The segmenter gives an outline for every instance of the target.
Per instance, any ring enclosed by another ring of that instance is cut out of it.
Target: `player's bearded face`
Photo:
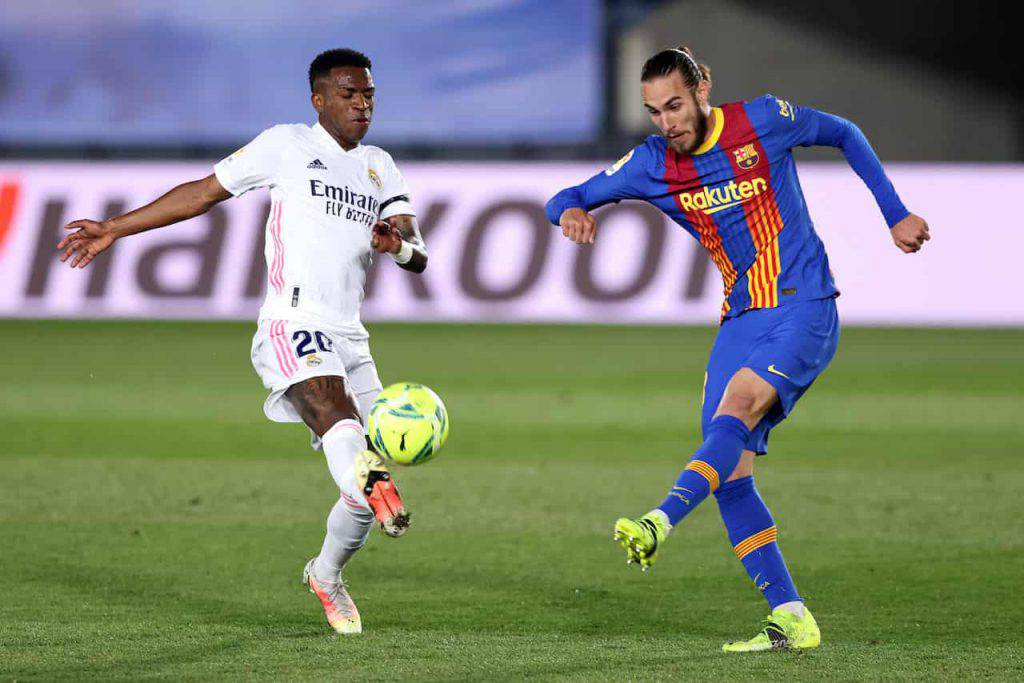
[[[355,146],[366,135],[372,118],[375,92],[372,76],[367,69],[352,67],[339,67],[331,70],[329,75],[321,79],[311,101],[318,112],[321,125],[345,146]]]
[[[651,119],[674,150],[682,154],[690,154],[701,145],[707,133],[707,118],[710,112],[705,92],[687,87],[682,78],[676,71],[665,76],[642,82],[642,94],[645,106]]]

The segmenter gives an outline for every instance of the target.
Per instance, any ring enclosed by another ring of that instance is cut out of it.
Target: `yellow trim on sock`
[[[777,540],[777,527],[774,525],[750,536],[734,546],[734,551],[737,557],[741,560],[752,552],[764,546]]]
[[[712,466],[705,462],[700,460],[691,460],[684,469],[691,470],[704,477],[708,482],[710,487],[710,491],[713,492],[719,487],[719,477],[717,472]]]

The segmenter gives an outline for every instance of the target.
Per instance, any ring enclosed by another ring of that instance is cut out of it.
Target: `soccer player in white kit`
[[[214,167],[213,175],[178,186],[148,205],[106,221],[76,220],[65,226],[72,231],[58,246],[71,267],[83,268],[119,238],[198,216],[220,202],[259,187],[269,187],[272,203],[266,229],[267,290],[252,348],[252,364],[270,392],[263,409],[269,419],[280,422],[304,422],[312,432],[313,448],[322,448],[329,470],[341,494],[327,517],[327,534],[319,555],[306,563],[302,580],[322,603],[329,625],[339,633],[361,633],[360,615],[341,579],[342,568],[365,542],[375,517],[385,534],[397,538],[409,527],[409,516],[384,462],[368,448],[363,423],[381,386],[359,314],[365,277],[373,252],[388,253],[401,268],[418,273],[426,269],[427,257],[405,182],[389,154],[379,148],[360,144],[371,122],[375,93],[369,58],[355,50],[339,49],[320,53],[310,65],[309,80],[318,121],[315,125],[294,124],[273,126]]]

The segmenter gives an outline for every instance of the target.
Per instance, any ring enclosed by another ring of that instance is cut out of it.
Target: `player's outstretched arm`
[[[930,237],[928,225],[924,219],[909,212],[903,204],[886,174],[880,160],[862,131],[852,122],[841,117],[807,108],[797,108],[794,112],[787,103],[799,144],[809,144],[831,146],[841,149],[848,162],[872,193],[890,229],[890,233],[895,245],[905,253],[916,253]]]
[[[102,221],[82,219],[72,221],[64,227],[73,231],[57,244],[57,250],[64,250],[60,261],[65,262],[71,259],[70,267],[84,268],[99,254],[106,250],[119,238],[176,223],[203,214],[216,204],[232,196],[221,184],[214,174],[204,178],[179,185],[151,203],[120,216]]]
[[[643,180],[646,176],[645,166],[651,154],[645,145],[641,145],[628,153],[608,169],[575,186],[565,188],[548,200],[545,209],[549,221],[561,228],[564,236],[578,244],[591,244],[595,241],[597,228],[596,218],[589,212],[599,207],[626,199],[640,199],[645,197]]]
[[[400,267],[411,272],[422,273],[426,268],[428,259],[425,244],[419,231],[416,216],[405,214],[399,214],[380,221],[374,227],[371,242],[372,248],[379,253],[389,253]]]
[[[824,139],[826,143],[841,149],[849,164],[871,191],[890,228],[891,237],[898,248],[905,253],[916,253],[930,237],[927,223],[920,217],[907,211],[899,198],[893,185],[885,173],[880,160],[862,131],[853,123],[840,117],[817,112],[819,119],[819,139]]]

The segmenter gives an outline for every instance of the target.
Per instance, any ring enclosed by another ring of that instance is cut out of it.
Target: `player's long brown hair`
[[[708,66],[697,61],[692,51],[687,46],[677,46],[679,47],[662,50],[647,60],[642,68],[641,81],[648,81],[658,77],[666,76],[674,71],[679,71],[687,87],[693,90],[703,80],[711,81],[711,72]]]

